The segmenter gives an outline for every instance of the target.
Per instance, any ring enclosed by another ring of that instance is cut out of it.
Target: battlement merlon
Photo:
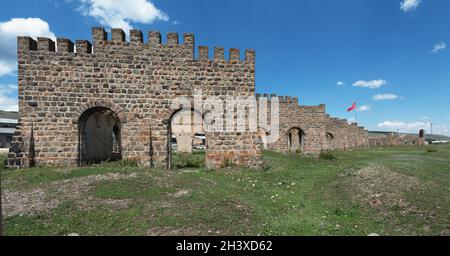
[[[77,40],[76,43],[76,48],[77,54],[83,54],[81,53],[87,54],[91,54],[92,52],[92,45],[89,41],[85,40]]]
[[[25,36],[19,36],[17,39],[17,48],[19,52],[24,51],[36,51],[37,49],[37,40],[36,42],[33,38]]]
[[[55,47],[55,42],[51,39],[43,37],[38,37],[37,40],[37,49],[38,51],[47,52],[55,52],[56,48]]]
[[[63,38],[58,38],[57,41],[57,51],[60,52],[74,52],[74,44],[71,40]]]

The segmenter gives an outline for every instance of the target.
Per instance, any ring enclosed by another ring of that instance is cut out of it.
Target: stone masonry
[[[388,134],[384,133],[373,133],[369,135],[369,140],[370,146],[374,147],[379,146],[400,146],[411,145],[409,146],[417,145],[421,146],[425,144],[425,142],[422,136],[422,143],[420,142],[421,138],[418,136],[400,134],[392,133]]]
[[[325,125],[326,134],[326,138],[323,144],[323,149],[328,151],[337,150],[345,150],[355,148],[363,148],[369,146],[369,138],[368,131],[363,128],[365,127],[358,127],[357,123],[352,123],[350,124],[344,119],[333,118],[327,115]]]
[[[345,120],[330,117],[325,111],[325,105],[311,106],[305,106],[299,105],[297,97],[269,95],[267,94],[262,95],[258,94],[256,95],[258,102],[262,99],[268,99],[268,105],[270,106],[272,99],[276,97],[279,103],[279,136],[277,142],[267,143],[264,148],[280,152],[300,152],[306,154],[318,154],[325,151],[344,150],[355,148],[369,147],[368,132],[362,127],[358,127],[356,123],[350,124]],[[270,132],[260,128],[258,133],[262,142],[266,141],[266,137],[270,135]],[[271,114],[267,110],[267,119],[271,124]]]
[[[94,112],[109,111],[113,121],[118,123],[118,135],[113,138],[119,141],[121,158],[136,161],[145,166],[169,167],[170,157],[170,149],[169,128],[172,116],[177,110],[171,109],[172,99],[179,97],[192,97],[195,89],[201,89],[204,98],[211,96],[255,96],[255,51],[245,50],[245,58],[241,60],[239,49],[230,49],[229,58],[225,58],[224,47],[215,47],[213,60],[209,56],[207,47],[201,45],[198,49],[198,58],[194,58],[194,34],[185,33],[181,45],[177,33],[168,33],[166,41],[163,45],[160,32],[149,32],[148,42],[144,42],[142,32],[138,30],[130,30],[130,42],[127,42],[124,31],[120,29],[112,29],[112,36],[109,40],[107,33],[103,28],[92,28],[93,44],[82,39],[74,43],[68,39],[58,38],[56,43],[50,39],[39,37],[36,41],[29,37],[18,37],[18,79],[20,120],[6,164],[10,167],[27,167],[35,165],[74,166],[83,164],[83,144],[86,139],[83,122]],[[219,167],[226,163],[230,163],[257,168],[261,165],[261,155],[257,133],[248,129],[244,132],[224,133],[205,133],[209,144],[206,153],[206,163],[208,167]]]
[[[20,118],[8,158],[5,162],[7,167],[28,167],[36,165],[77,166],[109,159],[125,159],[149,166],[170,168],[172,134],[187,147],[180,151],[190,151],[189,146],[195,133],[204,132],[206,136],[206,164],[210,169],[230,164],[258,168],[262,165],[261,148],[283,152],[300,152],[306,154],[318,154],[325,151],[365,147],[369,145],[368,133],[364,128],[326,115],[325,105],[311,106],[299,106],[297,97],[269,95],[256,95],[257,104],[262,99],[267,99],[269,106],[276,98],[279,103],[279,137],[275,142],[267,143],[267,137],[271,132],[261,127],[256,132],[245,126],[244,132],[210,132],[202,126],[178,130],[171,126],[182,117],[189,118],[191,113],[179,114],[183,106],[172,107],[174,100],[183,97],[188,98],[191,104],[196,90],[201,90],[203,100],[215,96],[224,100],[231,96],[255,97],[255,51],[246,49],[244,59],[240,59],[240,50],[230,49],[229,58],[225,59],[225,50],[221,47],[214,47],[214,57],[210,59],[208,46],[198,46],[198,58],[194,54],[194,35],[185,32],[181,45],[177,33],[168,33],[164,44],[160,32],[150,32],[146,43],[140,30],[131,30],[129,43],[122,29],[112,29],[111,39],[103,28],[92,28],[93,44],[85,40],[78,40],[75,44],[68,39],[58,38],[56,43],[50,39],[39,37],[36,41],[29,37],[18,37],[18,77]],[[204,116],[207,111],[192,109],[199,115]],[[270,111],[267,112],[268,123],[272,123]],[[239,117],[235,113],[234,121]]]

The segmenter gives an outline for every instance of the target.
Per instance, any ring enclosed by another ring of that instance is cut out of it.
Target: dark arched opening
[[[119,160],[122,158],[121,141],[121,123],[116,113],[108,108],[100,107],[97,107],[86,110],[79,119],[79,165],[85,165],[101,163],[102,162]]]
[[[288,132],[288,147],[291,152],[299,152],[303,153],[304,151],[304,142],[305,134],[302,129],[296,128],[291,128]]]
[[[334,135],[331,133],[326,133],[327,149],[327,150],[332,151],[335,149],[334,144]]]

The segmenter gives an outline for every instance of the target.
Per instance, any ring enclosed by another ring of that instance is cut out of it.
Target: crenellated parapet
[[[365,130],[364,127],[358,126],[358,123],[354,122],[350,123],[345,119],[341,119],[328,116],[326,118],[326,124],[327,140],[325,140],[323,144],[325,150],[346,150],[356,148],[367,147],[369,146],[368,131]]]
[[[134,29],[130,30],[128,42],[125,32],[121,29],[115,28],[111,29],[111,37],[104,28],[98,27],[92,28],[92,44],[87,40],[77,40],[75,43],[69,39],[63,38],[57,38],[56,42],[50,38],[40,37],[35,40],[30,37],[18,37],[18,52],[25,52],[30,51],[47,52],[68,53],[75,54],[92,54],[101,51],[110,47],[126,49],[129,48],[151,51],[155,51],[163,49],[179,53],[182,57],[200,61],[206,61],[234,63],[255,63],[255,51],[252,49],[245,49],[244,58],[241,58],[241,53],[240,49],[233,48],[229,49],[227,55],[224,47],[213,47],[213,56],[210,56],[208,46],[197,46],[198,54],[195,58],[195,38],[193,33],[183,33],[182,40],[180,43],[179,34],[175,32],[167,32],[164,44],[162,38],[160,31],[150,31],[146,43],[144,40],[144,35],[142,31]]]
[[[298,97],[286,96],[279,96],[275,94],[256,94],[257,101],[267,100],[267,106],[272,106],[275,101],[277,102],[279,107],[278,118],[279,123],[278,126],[279,130],[278,132],[279,136],[277,141],[268,144],[265,148],[281,152],[301,152],[307,154],[316,154],[320,153],[322,149],[321,144],[325,134],[324,130],[325,126],[326,110],[326,106],[323,104],[315,106],[310,106],[300,105]],[[265,110],[258,109],[261,111],[267,111],[265,116],[270,117],[271,115],[269,107]],[[273,125],[272,120],[271,121],[271,125]]]
[[[196,96],[196,90],[200,89],[205,100],[214,96],[222,98],[255,96],[255,51],[248,48],[243,54],[238,48],[226,49],[222,47],[195,46],[195,34],[170,32],[163,37],[159,31],[151,31],[146,34],[133,28],[128,34],[121,29],[114,28],[109,31],[96,26],[92,31],[92,40],[72,40],[65,38],[43,38],[17,37],[18,63],[18,88],[20,121],[7,162],[8,167],[40,165],[75,166],[86,162],[86,141],[93,136],[84,136],[83,128],[87,125],[87,117],[95,112],[112,118],[119,129],[109,127],[120,133],[116,142],[122,158],[138,162],[144,166],[171,167],[170,145],[166,143],[172,139],[170,123],[175,112],[172,103],[181,98],[191,100]],[[349,124],[347,120],[329,117],[324,104],[313,106],[300,105],[298,97],[269,94],[256,94],[259,108],[267,99],[267,109],[258,108],[258,120],[266,119],[268,125],[260,125],[258,133],[251,129],[227,133],[205,131],[207,140],[206,167],[216,168],[228,163],[257,167],[261,165],[260,136],[279,136],[269,142],[266,148],[284,152],[300,152],[306,154],[318,154],[324,150],[353,148],[365,145],[367,132],[356,123]]]
[[[276,94],[255,94],[257,101],[263,99],[267,100],[269,106],[275,98],[279,105],[281,113],[284,112],[297,112],[319,114],[325,117],[326,113],[326,105],[322,104],[314,106],[301,105],[297,96],[291,97],[293,96],[279,96]]]
[[[279,96],[276,94],[272,94],[256,94],[257,101],[258,100],[261,98],[267,99],[268,101],[272,101],[273,99],[277,99],[280,106],[282,105],[286,107],[290,106],[293,107],[299,107],[299,100],[297,96],[292,97],[290,96]]]
[[[222,47],[214,47],[212,57],[208,46],[200,46],[196,50],[194,34],[170,32],[163,39],[160,32],[152,31],[146,34],[139,30],[132,29],[127,34],[121,29],[114,28],[109,31],[96,26],[92,31],[92,40],[73,40],[67,38],[17,37],[18,83],[18,90],[20,121],[14,140],[14,144],[7,161],[9,167],[19,166],[24,167],[34,163],[38,165],[75,166],[86,162],[86,151],[79,137],[84,133],[80,130],[91,111],[99,111],[112,116],[115,122],[120,123],[120,145],[116,145],[120,152],[122,158],[138,162],[144,166],[170,167],[170,148],[168,144],[170,119],[176,110],[172,103],[180,99],[193,100],[198,89],[204,98],[251,97],[255,92],[255,50],[246,50],[243,58],[240,49],[233,48],[226,50]],[[237,165],[256,167],[262,163],[256,132],[248,130],[223,134],[207,133],[208,145],[206,152],[206,166],[215,168],[230,162]],[[89,106],[82,114],[79,110],[79,106]],[[108,150],[113,147],[105,146]]]

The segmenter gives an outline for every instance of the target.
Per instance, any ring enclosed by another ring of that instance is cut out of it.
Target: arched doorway
[[[198,167],[204,164],[206,155],[207,145],[206,134],[203,116],[201,113],[193,109],[180,109],[173,113],[169,120],[168,126],[167,165],[167,169],[189,167]]]
[[[294,152],[299,152],[303,153],[304,151],[304,143],[305,133],[299,128],[291,128],[288,132],[288,145],[289,151]]]
[[[332,151],[335,149],[334,146],[334,135],[331,133],[326,133],[327,149],[327,150]]]
[[[79,119],[79,165],[95,164],[107,161],[121,160],[121,123],[116,113],[108,108],[100,107],[97,107],[86,110]]]

